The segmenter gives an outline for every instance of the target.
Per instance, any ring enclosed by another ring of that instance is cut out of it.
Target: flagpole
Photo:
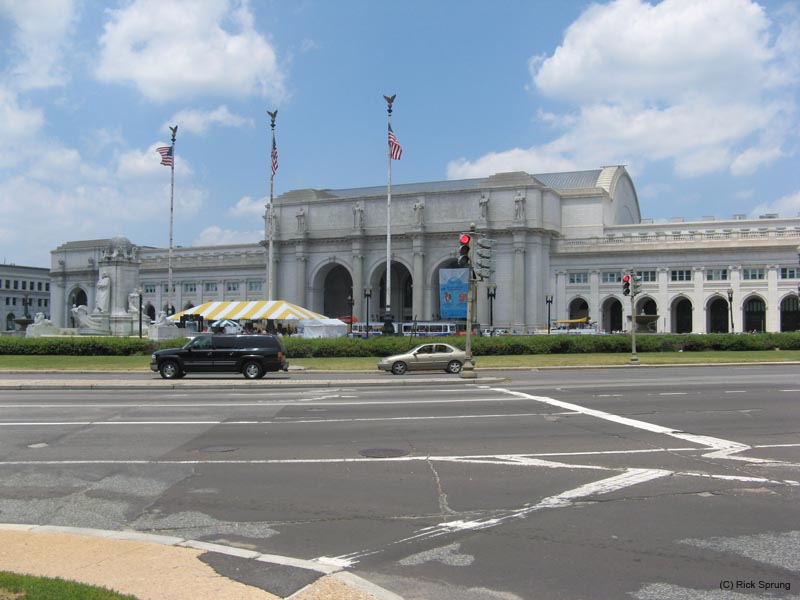
[[[392,147],[388,146],[388,167],[387,190],[387,246],[386,269],[385,308],[383,335],[389,335],[394,334],[394,330],[392,325],[393,317],[391,310],[391,203]],[[396,95],[390,97],[384,96],[387,103],[388,120],[389,130],[391,130],[391,126],[392,106]]]
[[[274,207],[273,203],[274,183],[274,178],[277,168],[277,155],[275,141],[275,122],[278,110],[273,112],[267,111],[271,120],[272,141],[270,159],[271,168],[270,187],[269,202],[267,206],[267,212],[266,219],[268,247],[267,278],[267,301],[273,300],[274,290],[273,263],[274,241]]]
[[[168,252],[168,281],[167,308],[166,312],[168,316],[171,314],[173,293],[173,271],[172,264],[173,242],[174,201],[174,181],[175,159],[175,152],[176,134],[178,126],[170,127],[172,134],[171,138],[172,144],[171,184],[170,203],[169,247]]]

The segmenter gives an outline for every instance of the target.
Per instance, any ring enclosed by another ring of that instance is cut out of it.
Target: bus
[[[367,330],[369,330],[369,337],[375,337],[383,335],[383,329],[384,325],[382,321],[380,322],[353,322],[351,326],[352,330],[352,337],[367,338]],[[396,330],[397,325],[393,324]]]
[[[438,337],[453,336],[457,335],[456,323],[452,322],[405,322],[401,324],[401,333],[406,336],[429,337]]]

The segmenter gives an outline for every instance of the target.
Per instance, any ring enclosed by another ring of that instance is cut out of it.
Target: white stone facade
[[[550,315],[553,320],[587,316],[607,331],[630,329],[631,301],[622,295],[621,272],[632,269],[643,274],[642,293],[636,299],[636,315],[649,315],[650,330],[662,332],[730,331],[730,316],[735,330],[779,331],[798,328],[798,251],[800,227],[799,218],[651,223],[642,220],[634,185],[624,167],[608,167],[591,171],[543,174],[503,173],[483,179],[396,185],[392,187],[392,311],[397,321],[439,319],[438,270],[455,266],[459,233],[474,223],[478,233],[497,240],[493,278],[478,285],[478,321],[525,334],[547,328],[548,308],[545,297],[553,295]],[[371,288],[370,320],[379,320],[383,312],[386,259],[386,186],[340,190],[294,190],[275,200],[273,299],[288,300],[332,317],[349,315],[351,293],[355,318],[366,320],[365,288]],[[254,300],[267,298],[267,255],[264,244],[173,248],[174,306],[179,310],[211,300]],[[67,327],[69,304],[82,293],[92,303],[99,259],[108,240],[67,243],[52,251],[53,322]],[[145,306],[153,316],[167,305],[167,248],[137,248],[138,281],[131,280],[131,287],[143,286]],[[491,308],[486,294],[489,282],[498,287]]]
[[[50,304],[50,274],[49,269],[5,264],[0,264],[0,331],[13,331],[19,328],[14,320],[22,318],[27,313],[32,320],[38,313],[43,313],[45,317],[49,317],[51,311]]]

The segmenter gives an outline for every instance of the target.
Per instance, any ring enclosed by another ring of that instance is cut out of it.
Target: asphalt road
[[[800,598],[800,382],[797,365],[493,372],[508,379],[475,386],[451,376],[406,376],[403,387],[358,385],[368,375],[338,374],[330,387],[243,386],[235,389],[127,390],[3,390],[0,394],[0,521],[143,531],[189,537],[340,565],[408,599],[488,600],[609,598],[682,599]],[[116,375],[135,382],[150,375]],[[310,376],[291,373],[294,382]]]

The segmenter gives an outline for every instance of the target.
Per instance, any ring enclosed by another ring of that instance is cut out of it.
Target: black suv
[[[248,379],[262,378],[266,372],[288,370],[288,363],[285,359],[286,353],[285,346],[279,337],[272,335],[236,335],[215,334],[197,336],[181,348],[159,350],[152,354],[150,366],[151,370],[160,373],[164,379],[182,378],[187,373],[219,373],[228,372],[241,373]]]

